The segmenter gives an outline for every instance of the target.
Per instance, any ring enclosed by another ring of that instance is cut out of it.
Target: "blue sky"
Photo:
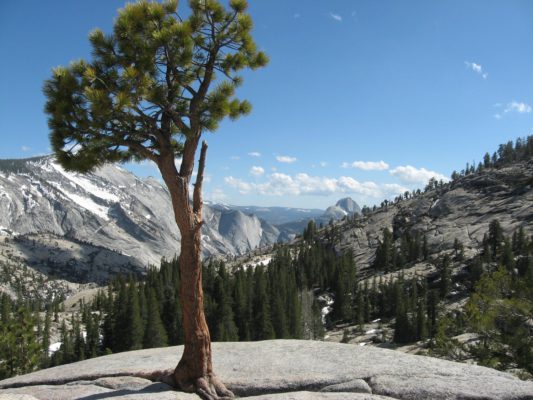
[[[479,161],[485,151],[494,151],[500,143],[533,133],[533,2],[528,0],[448,0],[444,1],[351,0],[250,0],[250,10],[255,23],[254,38],[272,60],[266,68],[244,74],[244,84],[237,94],[253,102],[252,114],[235,122],[224,122],[216,133],[205,135],[208,143],[206,198],[233,204],[273,205],[324,208],[349,195],[362,205],[378,203],[400,191],[422,187],[430,175],[449,176],[452,171],[462,169],[467,161]],[[1,0],[0,5],[0,135],[2,139],[0,158],[17,158],[49,153],[48,130],[41,87],[55,65],[67,65],[71,59],[91,58],[87,35],[95,26],[109,32],[117,10],[125,4],[116,0],[83,1],[61,0],[39,1]],[[139,175],[157,175],[155,168],[147,163],[129,167]]]

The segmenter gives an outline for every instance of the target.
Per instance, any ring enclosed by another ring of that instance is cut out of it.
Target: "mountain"
[[[336,204],[327,208],[326,211],[318,210],[309,210],[307,215],[303,218],[284,223],[276,226],[280,231],[280,241],[285,242],[292,240],[298,235],[302,233],[310,220],[314,220],[317,225],[327,225],[332,221],[336,221],[355,214],[361,214],[361,210],[358,204],[351,198],[347,197],[339,200]]]
[[[533,160],[512,163],[496,168],[489,168],[460,177],[453,181],[407,198],[399,197],[389,205],[384,205],[366,216],[353,221],[346,221],[335,226],[339,233],[339,239],[335,246],[340,250],[351,250],[359,267],[363,269],[369,267],[374,259],[377,247],[386,228],[392,233],[394,242],[399,247],[403,235],[408,232],[412,237],[418,233],[426,236],[430,254],[435,256],[452,250],[456,239],[463,245],[466,258],[476,254],[492,220],[497,219],[500,223],[505,234],[511,234],[521,226],[530,234],[533,233]]]
[[[325,212],[321,217],[321,220],[327,220],[325,221],[334,220],[338,220],[343,218],[347,216],[351,216],[355,214],[361,214],[361,209],[359,205],[351,198],[347,197],[340,200],[333,206],[328,207]]]
[[[173,258],[179,251],[180,233],[175,223],[167,189],[156,178],[140,179],[119,166],[107,165],[90,174],[79,174],[66,171],[50,156],[18,160],[0,160],[0,247],[3,251],[0,257],[0,261],[17,261],[31,266],[42,273],[74,278],[78,281],[104,282],[109,272],[130,271],[142,271],[149,265],[158,265],[162,257]],[[278,228],[252,214],[220,206],[204,205],[203,247],[203,257],[225,254],[243,254],[258,247],[268,246],[278,241],[280,232]]]
[[[238,206],[232,205],[231,208],[242,211],[242,212],[252,214],[269,223],[277,226],[296,221],[307,220],[314,219],[322,215],[324,211],[320,209],[291,208],[289,207],[269,207],[247,206]]]

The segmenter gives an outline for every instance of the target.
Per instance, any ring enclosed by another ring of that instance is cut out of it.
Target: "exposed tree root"
[[[176,381],[176,387],[186,392],[198,394],[203,400],[219,400],[232,399],[236,396],[229,390],[226,387],[213,373],[212,375],[198,378],[193,381],[182,382]],[[176,375],[174,375],[174,379],[176,380]]]

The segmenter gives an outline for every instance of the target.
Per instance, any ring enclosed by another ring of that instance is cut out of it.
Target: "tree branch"
[[[208,146],[205,140],[202,144],[199,161],[198,170],[196,181],[194,184],[193,201],[193,211],[197,217],[197,223],[201,223],[202,196],[202,187],[205,165],[206,154]]]

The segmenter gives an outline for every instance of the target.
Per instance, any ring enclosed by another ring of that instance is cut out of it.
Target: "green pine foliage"
[[[161,319],[159,310],[157,297],[153,288],[147,288],[146,298],[147,300],[147,314],[146,327],[144,331],[143,348],[165,347],[168,343],[168,337]]]
[[[530,322],[533,312],[533,240],[526,237],[522,227],[514,232],[511,237],[505,237],[498,221],[492,221],[489,226],[489,232],[482,245],[483,255],[474,259],[470,267],[470,279],[473,286],[473,292],[462,312],[451,313],[443,317],[438,325],[434,351],[438,354],[457,359],[473,359],[482,365],[505,370],[515,368],[522,369],[533,376],[533,336]],[[454,335],[466,332],[472,333],[476,339],[470,343],[462,344],[452,339]]]
[[[112,32],[107,34],[96,28],[89,36],[92,49],[92,60],[73,61],[68,67],[61,66],[54,69],[52,77],[44,83],[44,93],[47,99],[45,110],[49,116],[50,137],[53,150],[59,161],[66,169],[87,172],[105,163],[158,158],[165,151],[177,156],[183,153],[184,141],[197,140],[204,131],[215,131],[222,120],[227,117],[234,119],[251,112],[250,102],[235,98],[235,91],[242,83],[242,77],[237,74],[244,69],[255,69],[267,65],[268,57],[258,49],[251,35],[253,25],[250,15],[246,13],[247,4],[245,0],[231,0],[227,8],[217,1],[189,0],[190,15],[186,18],[178,15],[178,1],[167,0],[163,2],[141,1],[127,4],[119,13]]]
[[[42,334],[37,336],[37,324],[39,324],[38,316],[32,315],[26,305],[21,305],[15,309],[17,310],[3,315],[0,325],[0,379],[6,378],[15,375],[31,372],[39,367],[42,357],[42,345],[38,340],[42,338]],[[3,294],[1,303],[5,304],[12,301]],[[10,304],[7,308],[11,309],[14,304]]]

